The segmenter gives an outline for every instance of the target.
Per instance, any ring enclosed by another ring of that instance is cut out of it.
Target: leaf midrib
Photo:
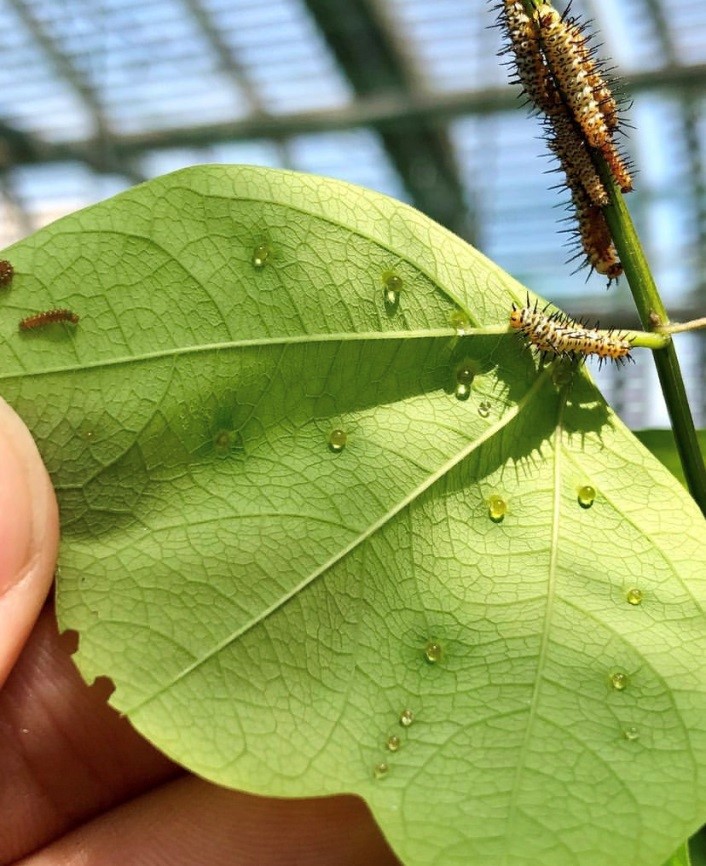
[[[158,359],[204,353],[230,351],[253,348],[337,342],[365,342],[387,340],[397,341],[411,339],[447,339],[459,336],[453,328],[439,328],[426,330],[404,331],[370,332],[290,335],[279,337],[268,337],[229,341],[191,346],[178,346],[139,355],[129,355],[77,364],[65,365],[40,370],[22,371],[0,374],[0,381],[11,381],[29,376],[37,377],[117,367],[124,365],[144,363]],[[508,330],[503,324],[494,331],[488,328],[466,329],[463,336],[503,334]]]

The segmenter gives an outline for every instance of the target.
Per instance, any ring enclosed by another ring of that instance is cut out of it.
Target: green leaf
[[[689,855],[689,843],[684,843],[679,849],[663,866],[692,866],[692,862]]]
[[[315,795],[346,791],[362,795],[407,866],[490,864],[506,866],[659,866],[705,818],[706,718],[706,556],[704,522],[690,498],[607,408],[586,374],[538,364],[513,336],[458,336],[448,322],[500,326],[525,290],[473,249],[417,212],[380,195],[322,178],[249,167],[200,167],[155,180],[47,227],[7,252],[19,275],[3,301],[2,392],[32,427],[59,493],[63,528],[58,604],[61,626],[80,631],[79,666],[87,680],[106,674],[116,683],[112,703],[166,753],[210,780],[267,795]],[[79,323],[18,334],[16,319],[36,309],[68,306],[82,316]],[[346,433],[345,447],[328,448],[333,430]]]
[[[635,431],[635,435],[683,484],[684,477],[674,438],[673,432],[668,429],[647,429],[645,430]],[[706,430],[701,430],[696,432],[702,453],[706,455]]]

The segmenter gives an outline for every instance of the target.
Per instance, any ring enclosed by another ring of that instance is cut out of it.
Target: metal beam
[[[194,22],[208,43],[216,58],[221,69],[232,77],[245,96],[253,113],[261,113],[262,105],[256,91],[242,67],[234,56],[231,49],[223,38],[211,15],[198,0],[183,0],[185,6]]]
[[[384,128],[397,126],[404,121],[433,120],[447,121],[456,117],[488,115],[519,110],[518,89],[504,86],[477,91],[469,91],[446,94],[388,94],[361,98],[341,109],[247,118],[236,122],[114,136],[114,150],[119,155],[136,155],[147,149],[174,147],[204,147],[214,143],[242,140],[285,138],[300,134],[323,133],[368,126]],[[706,84],[706,64],[688,67],[676,67],[639,73],[621,78],[627,93],[633,95],[645,92],[666,90],[678,96],[680,92],[701,95]],[[90,141],[73,142],[70,147],[83,149],[90,146]]]
[[[264,117],[268,116],[257,91],[250,80],[246,71],[238,60],[231,48],[222,36],[217,25],[209,11],[197,0],[183,0],[186,7],[193,21],[204,37],[217,59],[219,67],[226,75],[230,75],[239,89],[245,97],[251,109],[251,117]],[[275,146],[284,165],[288,165],[290,161],[289,151],[285,143],[280,140],[275,140]]]
[[[131,167],[129,161],[134,154],[128,152],[119,161],[113,153],[106,152],[104,148],[96,147],[92,141],[80,141],[72,143],[52,143],[41,140],[34,135],[18,129],[0,121],[0,165],[4,170],[20,165],[43,164],[55,162],[77,162],[85,165],[99,173],[120,175],[135,183],[143,182],[146,178]]]
[[[112,147],[113,139],[98,94],[83,74],[76,68],[69,55],[60,50],[55,41],[42,24],[35,16],[30,5],[20,0],[8,0],[11,6],[34,41],[42,50],[48,62],[58,76],[66,82],[81,99],[93,120],[95,135],[90,143],[90,154],[83,152],[88,143],[71,145],[67,148],[61,147],[56,153],[69,151],[76,152],[76,155],[62,158],[77,158],[102,172],[117,173],[137,183],[144,179],[141,174],[115,156]],[[13,139],[15,145],[25,145],[31,152],[38,146],[38,142],[30,137],[16,131],[9,133],[6,127],[0,130],[0,136]],[[27,161],[42,161],[39,159],[31,159]]]
[[[676,64],[678,61],[678,52],[674,43],[667,19],[665,4],[660,0],[644,0],[646,6],[654,24],[657,36],[665,56],[665,60],[670,64]]]
[[[111,160],[96,150],[94,141],[86,140],[57,144],[42,142],[28,134],[0,123],[0,140],[9,150],[15,163],[79,160],[102,172],[124,173],[124,160],[142,155],[145,150],[185,147],[205,147],[218,143],[257,139],[286,138],[300,134],[323,133],[369,126],[383,129],[419,119],[448,121],[456,117],[489,115],[518,110],[518,90],[504,86],[496,88],[447,94],[390,94],[365,97],[341,109],[272,116],[257,116],[230,123],[113,136],[111,148],[116,159]],[[678,66],[644,72],[622,78],[627,94],[634,95],[645,92],[668,91],[678,98],[680,94],[702,95],[706,84],[706,64],[687,67]]]
[[[385,94],[388,99],[405,99],[416,92],[416,76],[408,57],[373,0],[306,0],[306,6],[359,97],[374,98]],[[414,118],[399,118],[397,125],[370,123],[376,129],[414,204],[433,218],[470,240],[467,207],[452,147],[442,119],[419,116]]]
[[[93,88],[86,79],[73,64],[69,56],[60,50],[53,39],[33,13],[32,7],[21,0],[7,0],[30,34],[35,44],[41,48],[50,64],[58,76],[71,86],[83,102],[93,119],[96,132],[107,131],[108,127],[100,102]]]

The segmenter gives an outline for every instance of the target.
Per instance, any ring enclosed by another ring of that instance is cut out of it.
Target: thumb
[[[58,544],[58,511],[50,480],[31,435],[16,413],[0,398],[0,685],[4,682],[30,632],[47,595],[52,580]]]

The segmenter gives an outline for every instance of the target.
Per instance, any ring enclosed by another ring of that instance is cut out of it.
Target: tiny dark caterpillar
[[[79,322],[79,315],[68,309],[54,309],[33,314],[21,320],[18,327],[22,331],[35,329],[53,323],[67,323],[75,325]]]
[[[7,260],[0,260],[0,286],[5,287],[11,284],[14,274],[14,269],[11,263]]]
[[[611,360],[620,364],[633,360],[631,355],[632,343],[625,336],[614,332],[585,327],[583,323],[571,319],[559,310],[549,314],[542,310],[538,310],[536,303],[532,308],[528,301],[527,306],[520,308],[513,304],[509,326],[525,335],[538,352],[542,355],[558,356],[579,359],[591,355],[597,355],[601,364]]]

